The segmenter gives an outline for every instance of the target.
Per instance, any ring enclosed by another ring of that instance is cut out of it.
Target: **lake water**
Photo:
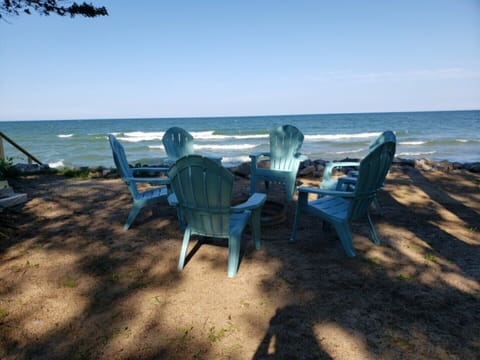
[[[397,157],[410,159],[423,158],[464,162],[480,162],[480,110],[470,111],[415,112],[382,113],[299,115],[271,116],[190,118],[111,119],[19,121],[0,122],[0,130],[41,161],[53,167],[94,166],[114,167],[107,134],[115,134],[125,147],[128,158],[131,163],[161,164],[166,157],[161,140],[164,133],[169,127],[180,126],[194,135],[196,152],[207,156],[222,157],[224,166],[232,166],[249,160],[249,153],[269,150],[268,132],[271,128],[284,124],[291,124],[299,128],[306,137],[301,151],[311,159],[338,160],[346,158],[360,158],[365,155],[370,142],[384,130],[393,130],[397,137]],[[26,158],[4,141],[5,154],[16,162],[26,162]]]

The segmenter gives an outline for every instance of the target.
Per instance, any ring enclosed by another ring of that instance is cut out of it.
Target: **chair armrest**
[[[243,212],[243,211],[247,210],[251,210],[259,208],[265,203],[266,199],[266,194],[260,193],[253,193],[255,194],[251,195],[247,201],[241,204],[234,206],[231,208],[232,212],[237,213]]]
[[[343,197],[347,197],[351,198],[355,196],[353,192],[342,191],[326,190],[318,188],[306,187],[298,187],[299,194],[300,192],[309,193],[314,193],[318,195],[331,196]]]
[[[359,162],[328,162],[325,167],[323,172],[322,181],[326,183],[327,184],[330,182],[333,169],[335,168],[342,167],[357,167],[361,166]]]
[[[308,160],[308,156],[305,155],[300,153],[296,153],[295,156],[300,162],[307,160]]]
[[[257,163],[259,158],[262,157],[270,157],[270,152],[259,152],[251,154],[248,156],[251,158],[251,162],[254,164],[256,164]]]
[[[358,177],[359,173],[359,170],[350,170],[347,174],[347,176],[351,178],[356,177]]]
[[[171,193],[168,197],[167,199],[169,204],[170,205],[176,207],[179,205],[178,200],[175,194],[173,193]]]
[[[324,173],[327,172],[330,174],[333,169],[339,167],[358,167],[360,166],[360,162],[328,162],[325,167]]]
[[[345,176],[347,177],[342,177],[338,178],[338,185],[336,186],[349,185],[356,185],[358,178],[357,177],[353,177]]]

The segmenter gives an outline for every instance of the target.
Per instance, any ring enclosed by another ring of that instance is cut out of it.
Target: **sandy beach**
[[[34,175],[9,181],[16,190],[28,194],[29,202],[1,213],[0,256],[0,359],[476,359],[480,352],[480,175],[463,169],[440,170],[394,165],[379,198],[384,208],[384,216],[371,212],[382,243],[379,247],[368,240],[368,228],[364,222],[353,223],[352,228],[357,257],[347,259],[334,232],[324,232],[318,218],[305,216],[300,225],[296,244],[289,243],[295,203],[287,204],[283,221],[262,226],[262,248],[255,251],[248,228],[244,235],[244,248],[238,274],[233,280],[227,277],[227,242],[213,240],[201,245],[181,272],[176,269],[183,233],[179,227],[175,210],[167,205],[142,211],[129,231],[122,229],[132,201],[126,187],[118,178],[67,179],[59,175]],[[235,198],[242,199],[248,195],[248,178],[237,176],[235,180]],[[298,177],[299,183],[318,185],[318,177]],[[275,187],[266,194],[274,200],[279,194]]]

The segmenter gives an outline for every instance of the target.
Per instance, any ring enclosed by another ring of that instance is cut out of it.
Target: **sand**
[[[385,212],[382,217],[372,209],[372,216],[382,243],[379,247],[369,241],[367,223],[359,222],[352,225],[356,258],[346,258],[334,231],[324,232],[318,218],[305,216],[300,223],[296,244],[289,243],[295,203],[287,206],[284,220],[262,226],[262,248],[255,251],[248,228],[244,235],[244,249],[237,277],[227,278],[227,247],[224,241],[209,241],[198,248],[182,272],[176,270],[183,233],[179,227],[174,209],[167,206],[143,210],[129,231],[122,230],[132,201],[126,187],[119,179],[67,179],[58,175],[35,175],[11,181],[16,190],[27,193],[30,200],[24,206],[0,212],[0,359],[472,359],[480,357],[480,175],[461,170],[446,172],[422,170],[407,166],[394,166],[379,197]],[[246,197],[248,190],[248,179],[235,177],[236,197]],[[298,178],[302,184],[318,184],[318,178]],[[274,200],[279,192],[275,187],[267,193]]]

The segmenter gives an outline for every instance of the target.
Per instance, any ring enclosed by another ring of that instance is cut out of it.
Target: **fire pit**
[[[285,204],[279,201],[272,200],[268,198],[263,206],[261,214],[261,226],[274,226],[283,223],[286,219],[286,209]]]
[[[262,226],[274,226],[283,223],[286,219],[287,214],[287,209],[285,203],[280,200],[272,199],[268,197],[262,208],[261,217],[260,221]],[[244,202],[247,200],[247,196],[244,192],[240,195],[232,199],[232,205],[236,205]]]

